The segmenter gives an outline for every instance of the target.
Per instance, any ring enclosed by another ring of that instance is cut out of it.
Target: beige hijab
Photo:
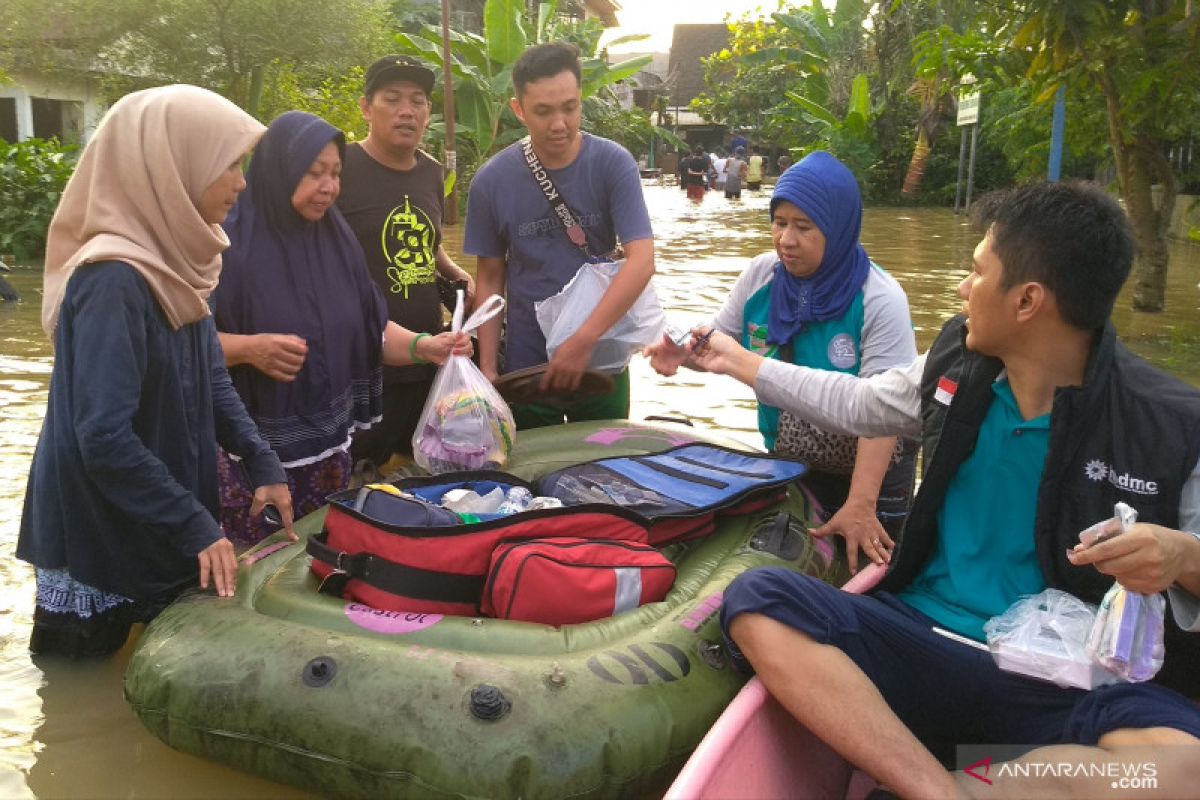
[[[174,330],[203,318],[209,314],[206,299],[217,283],[221,263],[220,254],[230,243],[220,226],[203,222],[196,205],[204,191],[260,138],[265,127],[228,100],[197,86],[173,85],[128,94],[111,107],[87,145],[65,190],[49,227],[45,268],[42,323],[52,340],[67,283],[76,267],[114,259],[129,263],[144,277]]]

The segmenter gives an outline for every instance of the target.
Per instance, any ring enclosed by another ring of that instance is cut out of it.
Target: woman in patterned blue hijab
[[[709,350],[747,351],[782,364],[844,372],[865,377],[912,361],[917,355],[906,296],[897,282],[871,262],[859,240],[863,210],[858,184],[849,169],[829,153],[817,151],[792,166],[778,179],[770,202],[772,249],[754,258],[740,276],[713,321],[710,340],[703,331],[684,347],[667,340],[648,349],[652,368],[669,375],[680,365],[711,366],[696,360]],[[916,447],[893,439],[861,439],[823,430],[781,406],[759,403],[757,423],[767,450],[803,461],[810,468],[803,481],[829,516],[813,535],[841,534],[852,570],[858,564],[859,551],[876,564],[885,563],[907,512],[912,490]]]
[[[781,261],[775,265],[772,287],[769,329],[771,343],[786,345],[806,323],[824,321],[842,316],[862,287],[868,275],[870,261],[859,240],[863,207],[857,182],[853,175],[838,159],[825,151],[815,151],[790,167],[778,180],[769,206],[772,219],[780,202],[787,202],[806,215],[825,237],[824,255],[814,272],[798,276]]]

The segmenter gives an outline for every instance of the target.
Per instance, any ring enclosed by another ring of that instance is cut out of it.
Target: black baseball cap
[[[369,96],[383,85],[393,81],[409,81],[419,85],[427,95],[431,95],[436,78],[434,71],[416,58],[405,55],[389,55],[379,59],[369,66],[365,74],[364,95]]]

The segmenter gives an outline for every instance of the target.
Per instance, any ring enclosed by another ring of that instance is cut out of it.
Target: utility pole
[[[1062,159],[1065,127],[1065,85],[1060,85],[1056,92],[1052,121],[1051,141],[1048,168],[1048,181],[1057,182],[1061,176]]]

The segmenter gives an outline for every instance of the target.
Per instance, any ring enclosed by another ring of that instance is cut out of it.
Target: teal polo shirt
[[[960,466],[949,486],[938,519],[939,533],[933,556],[912,584],[899,595],[901,599],[951,631],[983,642],[983,624],[990,618],[1002,613],[1021,596],[1040,593],[1046,586],[1036,556],[1034,533],[1038,491],[1048,448],[1050,414],[1024,421],[1006,378],[993,383],[994,397],[980,429],[973,454]]]

